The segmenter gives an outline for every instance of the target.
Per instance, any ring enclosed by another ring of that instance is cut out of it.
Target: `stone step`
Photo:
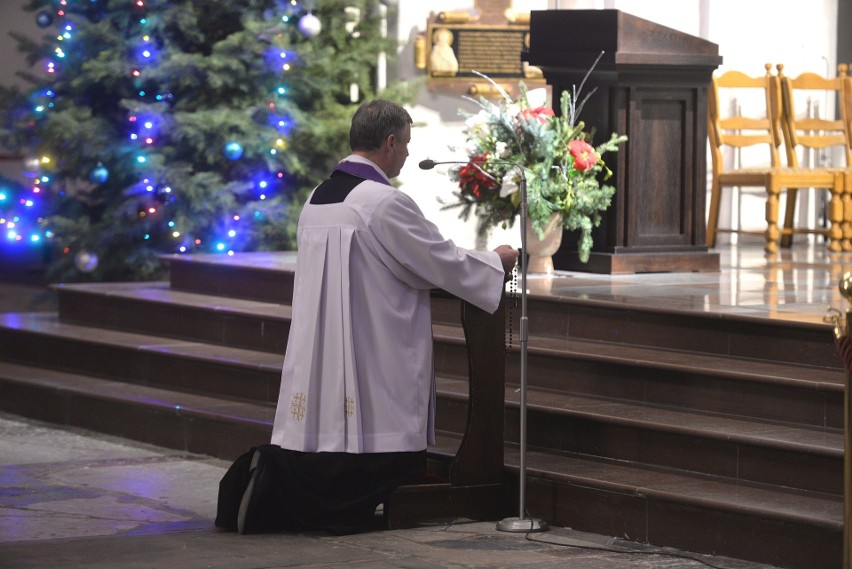
[[[775,420],[829,428],[842,428],[845,371],[830,368],[755,360],[644,347],[617,345],[603,342],[549,338],[530,336],[528,343],[528,386],[559,393],[585,394],[765,420]],[[436,324],[433,329],[436,342],[436,367],[442,374],[466,377],[465,346],[457,328]],[[507,359],[506,380],[508,384],[517,384],[521,375],[519,351],[516,345]]]
[[[234,256],[211,254],[173,255],[162,257],[169,263],[170,271],[169,281],[172,289],[181,291],[282,304],[290,304],[292,300],[296,252],[249,252]]]
[[[536,293],[533,289],[528,296],[529,335],[536,336],[593,341],[755,360],[784,362],[843,370],[843,364],[834,345],[831,326],[827,324],[762,318],[716,312],[706,312],[700,306],[692,310],[645,307],[586,297],[586,295],[570,296],[563,289],[562,296]],[[291,303],[295,254],[291,252],[244,253],[234,257],[212,254],[203,254],[166,257],[170,264],[170,286],[175,290],[284,304]],[[514,330],[518,330],[519,308],[510,309]]]
[[[284,354],[290,326],[291,309],[289,305],[196,293],[172,289],[167,282],[104,283],[60,284],[51,287],[57,294],[60,321],[67,323],[231,346]],[[460,325],[459,300],[437,297],[433,299],[433,321]]]
[[[238,400],[276,404],[284,355],[120,331],[88,327],[60,322],[55,313],[0,313],[0,359],[7,361],[119,380],[123,382],[154,386]]]
[[[737,478],[840,493],[842,469],[842,441],[839,430],[745,418],[635,401],[555,391],[536,387],[534,380],[529,391],[529,442],[532,447],[558,453],[572,452]],[[277,402],[282,356],[263,352],[166,339],[141,334],[98,329],[59,322],[54,314],[0,314],[0,359],[145,386],[176,390],[229,400],[273,405]],[[468,385],[466,379],[441,376],[439,380],[439,427],[460,434],[466,426]],[[506,387],[507,406],[505,440],[517,441],[517,394],[513,386]]]
[[[52,287],[57,293],[60,320],[64,323],[128,332],[133,332],[275,353],[284,354],[290,325],[291,309],[289,305],[206,295],[174,290],[165,282],[136,283],[60,284]]]
[[[533,448],[527,455],[525,476],[526,506],[531,515],[557,525],[692,551],[711,553],[799,569],[840,566],[844,502],[837,495],[752,483],[742,480],[569,453],[547,453]],[[54,423],[75,426],[163,446],[232,460],[249,448],[268,441],[274,409],[272,405],[224,400],[211,397],[0,361],[0,409]],[[457,435],[442,433],[430,451],[433,461],[451,458],[460,443]],[[516,444],[506,447],[506,469],[515,489],[519,483],[519,458]]]
[[[829,324],[778,319],[696,310],[669,309],[582,298],[530,295],[528,301],[529,333],[536,336],[591,341],[728,357],[743,360],[769,361],[844,370],[844,365],[835,346],[832,328]]]
[[[754,482],[832,494],[843,497],[843,431],[777,422],[750,420],[718,414],[700,413],[669,407],[620,400],[560,393],[532,388],[528,390],[527,442],[531,448],[558,455],[567,453],[605,458],[627,463],[662,467],[683,472],[696,472],[746,482]],[[437,425],[456,433],[463,433],[466,408],[467,382],[440,378],[438,384],[440,397]],[[519,440],[519,393],[514,388],[507,387],[504,441],[517,444]]]
[[[274,411],[274,405],[229,400],[146,385],[117,381],[66,371],[0,361],[0,407],[4,411],[62,425],[79,427],[160,446],[232,460],[252,446],[269,442]]]
[[[533,335],[529,338],[528,358],[531,385],[549,389],[637,400],[666,405],[680,405],[701,410],[838,428],[842,426],[844,371],[838,368],[741,358],[734,360],[727,356],[585,340]],[[57,286],[62,323],[153,335],[195,342],[283,354],[289,329],[290,306],[171,290],[166,283],[103,283]],[[434,299],[436,370],[445,375],[468,376],[466,350],[458,320],[458,301]],[[507,382],[520,377],[517,338],[507,358]]]
[[[691,551],[721,555],[795,569],[831,568],[842,566],[843,499],[835,495],[748,483],[687,472],[674,472],[635,463],[625,463],[580,456],[543,453],[532,450],[526,457],[526,506],[530,514],[556,525]],[[505,460],[509,471],[518,474],[518,455],[515,449],[507,451]]]

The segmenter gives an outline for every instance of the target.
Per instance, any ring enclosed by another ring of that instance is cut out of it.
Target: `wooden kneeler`
[[[469,372],[469,393],[467,422],[461,444],[449,467],[449,483],[406,485],[397,488],[384,505],[385,521],[389,529],[413,527],[428,520],[462,517],[473,519],[501,519],[509,511],[509,486],[504,480],[503,424],[505,372],[505,298],[495,313],[490,314],[465,301],[461,301],[461,320],[467,345]],[[433,297],[437,295],[448,297],[445,293],[433,293]]]

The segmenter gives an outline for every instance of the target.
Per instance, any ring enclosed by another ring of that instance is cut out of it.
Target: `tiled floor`
[[[343,536],[322,533],[243,535],[220,531],[213,527],[218,482],[229,464],[219,460],[68,428],[57,428],[34,421],[0,413],[0,567],[7,569],[93,569],[178,567],[182,569],[326,568],[381,569],[497,568],[648,569],[694,569],[712,567],[723,569],[773,569],[766,565],[651,546],[559,527],[529,535],[497,531],[495,523],[459,519],[442,521],[415,529],[367,532]]]

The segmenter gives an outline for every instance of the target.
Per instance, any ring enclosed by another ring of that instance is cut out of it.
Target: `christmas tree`
[[[348,150],[348,122],[360,102],[375,96],[378,53],[395,53],[396,43],[385,38],[376,0],[229,0],[30,0],[25,7],[48,32],[43,42],[12,34],[36,70],[25,78],[34,86],[28,94],[4,87],[2,145],[22,152],[32,183],[29,198],[43,220],[39,227],[51,253],[50,279],[59,281],[156,279],[164,276],[163,254],[292,249],[295,221],[306,194]],[[407,103],[413,94],[402,84],[384,91],[381,96]],[[37,232],[19,240],[42,239]]]

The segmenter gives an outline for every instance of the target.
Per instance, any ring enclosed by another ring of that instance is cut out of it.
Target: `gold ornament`
[[[845,272],[842,276],[839,282],[839,290],[841,295],[848,301],[852,304],[852,272]]]
[[[846,335],[846,317],[844,313],[835,308],[829,307],[827,314],[824,316],[823,321],[832,325],[834,330],[835,338],[840,339]],[[840,279],[838,284],[839,292],[848,302],[852,303],[852,272],[845,272]],[[852,308],[847,307],[846,313],[852,312]]]

